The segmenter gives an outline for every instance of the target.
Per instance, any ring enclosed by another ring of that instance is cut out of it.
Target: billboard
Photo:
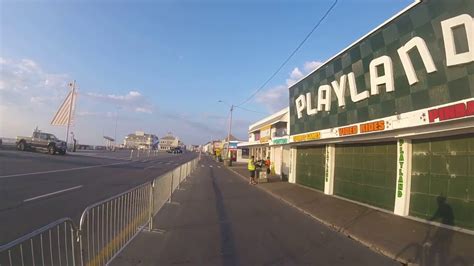
[[[474,116],[474,0],[431,0],[419,2],[338,54],[289,89],[290,121],[290,133],[292,141],[304,141],[397,129],[441,122],[448,120]]]

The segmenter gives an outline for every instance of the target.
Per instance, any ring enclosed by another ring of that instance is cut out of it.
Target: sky
[[[51,120],[70,89],[67,84],[76,79],[78,93],[72,130],[80,144],[103,144],[103,135],[115,137],[119,140],[136,131],[144,131],[161,137],[169,133],[178,136],[185,144],[203,144],[213,139],[222,139],[227,136],[230,104],[238,105],[250,96],[279,66],[303,39],[335,0],[241,0],[186,0],[182,1],[82,0],[49,1],[33,0],[0,0],[0,137],[14,137],[18,135],[30,135],[36,126],[43,131],[55,133],[61,140],[66,138],[66,127],[50,125]],[[243,140],[248,138],[247,132],[249,125],[283,108],[288,106],[288,86],[296,82],[324,62],[413,2],[413,0],[339,0],[333,10],[300,49],[265,87],[241,108],[233,109],[232,134]]]

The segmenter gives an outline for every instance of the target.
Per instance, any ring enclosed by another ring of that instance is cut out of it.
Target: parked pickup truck
[[[46,151],[50,154],[53,155],[57,153],[61,155],[66,154],[66,143],[56,138],[56,136],[52,134],[39,131],[35,130],[31,137],[19,136],[16,137],[16,144],[18,149],[22,151],[29,150],[41,150]]]

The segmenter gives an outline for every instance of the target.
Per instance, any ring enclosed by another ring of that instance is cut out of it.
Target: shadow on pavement
[[[215,201],[216,205],[216,210],[218,215],[221,235],[221,254],[223,265],[239,265],[238,258],[235,247],[235,241],[230,220],[227,214],[226,209],[223,202],[223,196],[221,190],[220,190],[215,178],[213,169],[210,167],[210,172],[211,176],[213,189],[216,199]]]
[[[468,265],[464,259],[460,257],[456,257],[452,258],[450,254],[454,231],[450,229],[446,229],[442,227],[437,227],[432,234],[432,226],[426,226],[426,234],[424,238],[421,242],[415,242],[411,243],[402,249],[396,256],[399,257],[403,254],[412,254],[412,262],[422,266],[449,265],[457,265],[461,266]],[[446,201],[446,197],[441,195],[437,197],[437,202],[438,206],[436,211],[433,216],[428,220],[435,221],[439,220],[443,224],[454,226],[455,217],[451,206]]]

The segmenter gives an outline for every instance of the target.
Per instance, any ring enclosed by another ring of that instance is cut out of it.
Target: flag
[[[60,126],[71,125],[73,119],[73,115],[74,111],[76,94],[73,89],[67,96],[54,117],[51,122],[51,125],[56,126]]]

